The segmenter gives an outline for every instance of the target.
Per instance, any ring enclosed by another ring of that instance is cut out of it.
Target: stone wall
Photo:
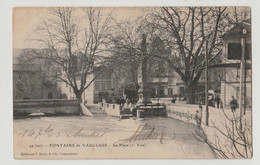
[[[196,112],[196,110],[199,110],[199,106],[197,105],[188,105],[179,104],[181,105],[175,104],[165,104],[167,112],[167,115],[168,117],[177,119],[182,120],[182,121],[191,123],[196,124],[195,116]]]
[[[49,115],[78,115],[80,112],[80,101],[78,100],[70,100],[60,99],[44,100],[40,99],[42,100],[17,100],[13,101],[13,113],[14,117],[23,116],[25,116],[32,113],[43,113]]]
[[[177,119],[190,123],[197,124],[195,118],[196,110],[198,110],[200,111],[199,105],[183,104],[166,104],[167,115],[168,117]],[[225,116],[222,109],[219,109],[212,107],[209,106],[209,122],[210,124],[215,123],[223,123],[225,118]],[[205,124],[206,122],[206,108],[204,104],[202,107],[201,117],[202,115],[202,124]],[[231,109],[227,108],[228,109],[224,109],[225,113],[229,116],[232,116]],[[248,110],[246,116],[246,117],[249,121],[251,114],[251,110]],[[237,109],[236,112],[237,115],[239,115],[239,109]]]
[[[167,115],[168,117],[178,119],[188,123],[197,124],[196,121],[195,117],[197,109],[201,114],[202,118],[202,123],[206,124],[206,108],[204,104],[202,107],[202,112],[200,112],[200,110],[199,105],[183,104],[166,104]],[[219,109],[212,107],[209,106],[209,120],[210,122],[214,121],[213,122],[217,119],[218,120],[224,117],[224,115],[221,109]],[[232,111],[230,109],[226,109],[224,110],[228,113]]]

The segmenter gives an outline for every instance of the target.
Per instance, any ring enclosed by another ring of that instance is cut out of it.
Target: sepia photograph
[[[251,159],[253,155],[252,102],[252,75],[251,8],[247,6],[216,6],[117,7],[13,7],[12,12],[12,61],[13,137],[13,155],[15,159]]]

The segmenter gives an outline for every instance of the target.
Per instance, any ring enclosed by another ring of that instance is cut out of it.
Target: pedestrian
[[[117,97],[116,102],[119,106],[121,103],[121,101],[119,97]]]
[[[124,97],[121,97],[121,101],[120,105],[122,105],[123,106],[125,102],[125,101]]]
[[[238,108],[238,103],[236,99],[235,100],[234,96],[232,96],[232,99],[230,103],[231,107],[231,111],[234,112],[236,111],[236,108]]]
[[[212,94],[209,94],[209,98],[208,102],[209,106],[215,107],[215,103],[214,98]]]
[[[102,103],[107,103],[105,99],[106,98],[102,98]]]
[[[220,103],[220,99],[218,95],[216,98],[217,108],[219,108]]]
[[[176,100],[175,97],[173,97],[171,102],[174,103],[175,103]]]
[[[132,103],[131,105],[129,98],[128,100],[128,97],[123,105],[123,108],[128,109],[130,109],[132,107]]]
[[[125,104],[125,100],[124,97],[121,96],[120,99],[120,105],[124,106],[123,105]]]
[[[194,117],[197,124],[199,127],[201,125],[202,115],[202,107],[200,104],[199,107],[200,110],[196,110],[196,112],[195,117]]]

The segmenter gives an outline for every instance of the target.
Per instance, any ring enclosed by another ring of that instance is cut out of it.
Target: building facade
[[[113,69],[105,68],[104,66],[100,66],[98,67],[94,67],[93,73],[88,75],[87,77],[86,84],[90,84],[88,88],[86,88],[82,95],[82,102],[90,104],[101,102],[103,98],[104,99],[108,102],[115,102],[116,97],[121,93],[122,95],[123,90],[123,86],[124,80],[118,77],[118,73],[112,70]],[[62,93],[64,96],[65,94],[68,99],[76,99],[76,95],[74,94],[73,90],[70,86],[63,82],[59,82],[59,86]],[[80,79],[78,77],[77,81],[79,87],[80,85]],[[101,73],[99,71],[103,70]]]
[[[246,41],[245,50],[246,64],[244,73],[245,77],[243,81],[244,86],[244,90],[245,90],[243,94],[245,98],[244,105],[250,110],[252,105],[251,99],[252,100],[252,80],[251,57],[251,24],[246,22],[241,22],[226,33],[222,36],[223,40],[223,50],[225,57],[223,61],[224,65],[225,65],[224,70],[225,76],[223,81],[221,81],[221,100],[224,107],[229,108],[230,106],[230,102],[233,95],[235,99],[239,100],[240,88],[240,76],[241,70],[240,66],[241,58],[241,38],[245,38]],[[245,32],[245,34],[242,33]]]
[[[47,79],[45,74],[41,68],[40,65],[33,63],[25,63],[21,62],[20,58],[22,53],[23,53],[23,49],[14,49],[13,52],[13,99],[15,100],[32,99],[50,99],[61,98],[60,92],[57,88],[57,83],[51,81]]]

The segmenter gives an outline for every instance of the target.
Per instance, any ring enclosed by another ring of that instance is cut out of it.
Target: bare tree
[[[139,87],[137,79],[138,75],[137,75],[139,63],[140,61],[144,56],[140,43],[141,43],[142,30],[140,27],[140,20],[136,19],[138,20],[132,21],[119,22],[115,21],[114,31],[115,32],[110,35],[110,46],[108,50],[111,55],[108,59],[107,57],[107,62],[111,65],[113,69],[119,70],[120,72],[124,73],[125,77],[127,83],[133,83],[135,87],[136,92],[137,91]]]
[[[87,81],[88,76],[93,73],[94,66],[98,63],[102,61],[103,51],[104,48],[107,43],[106,38],[110,28],[109,23],[110,19],[110,15],[102,15],[102,10],[98,8],[82,8],[82,10],[65,7],[61,8],[49,8],[49,17],[43,20],[43,23],[37,27],[36,31],[39,37],[36,39],[46,51],[38,50],[30,50],[31,53],[27,53],[30,59],[31,58],[47,60],[49,62],[59,70],[63,71],[50,75],[59,81],[67,84],[72,88],[77,99],[81,99],[83,93],[99,74],[96,74],[92,79]],[[79,17],[79,12],[83,12],[82,17]]]
[[[233,7],[231,8],[229,13],[227,13],[227,20],[230,25],[236,25],[240,23],[242,21],[247,22],[251,22],[251,15],[250,8],[246,7]]]
[[[215,125],[217,124],[212,122],[212,126],[206,129],[210,129],[214,130],[214,134],[212,136],[215,138],[209,138],[201,127],[195,127],[195,134],[192,135],[198,140],[202,142],[205,142],[219,157],[227,159],[232,158],[251,158],[253,153],[252,144],[252,128],[251,123],[245,120],[243,121],[240,120],[240,116],[235,116],[237,115],[233,112],[232,111],[232,115],[228,116],[224,110],[223,108],[222,111],[225,117],[223,123],[222,121],[222,125]],[[242,125],[242,127],[239,126]]]
[[[226,8],[196,7],[181,8],[171,7],[163,7],[158,10],[156,10],[151,14],[150,18],[150,22],[157,25],[158,30],[160,35],[162,39],[164,39],[172,51],[168,56],[154,55],[160,58],[164,59],[170,64],[169,66],[176,71],[183,81],[187,86],[189,97],[190,103],[195,103],[195,90],[203,70],[205,63],[205,41],[208,40],[210,44],[208,49],[209,51],[209,61],[211,61],[222,52],[220,47],[221,41],[219,38],[222,29],[220,25]]]
[[[126,79],[127,79],[126,83],[131,83],[135,85],[135,91],[138,91],[139,87],[138,80],[138,69],[140,61],[145,58],[147,63],[146,66],[146,78],[148,79],[154,76],[160,74],[167,69],[162,67],[164,62],[160,59],[155,59],[151,54],[159,53],[163,54],[167,51],[162,40],[161,40],[159,36],[153,36],[153,28],[148,25],[144,20],[147,18],[141,17],[134,21],[130,21],[120,22],[115,21],[115,33],[111,34],[110,39],[110,47],[109,51],[112,55],[106,60],[113,68],[120,71],[124,73]],[[143,36],[145,35],[145,41],[146,39],[145,45],[143,45]],[[145,47],[146,50],[142,50]]]

